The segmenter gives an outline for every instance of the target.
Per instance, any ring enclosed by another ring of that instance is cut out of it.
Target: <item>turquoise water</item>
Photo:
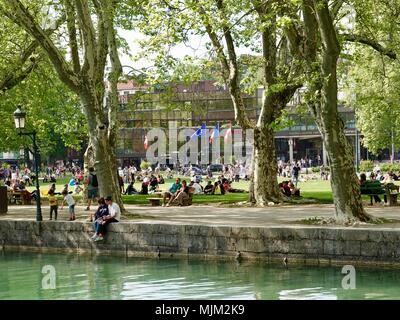
[[[130,258],[111,256],[86,256],[82,255],[0,252],[0,299],[178,299],[341,299],[400,299],[400,270],[382,269],[356,268],[355,289],[342,289],[343,276],[341,267],[290,266],[287,270],[283,265],[259,264],[172,259]],[[51,278],[52,271],[56,272],[55,277]],[[55,289],[48,288],[55,284]]]

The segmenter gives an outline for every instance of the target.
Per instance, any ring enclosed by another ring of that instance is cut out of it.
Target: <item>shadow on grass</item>
[[[230,193],[223,195],[193,195],[193,204],[204,204],[202,205],[211,204],[226,205],[230,205],[238,203],[245,203],[248,201],[249,193]],[[304,192],[300,198],[293,198],[293,204],[332,204],[332,192]],[[148,198],[152,198],[152,195],[124,195],[122,197],[124,204],[139,205],[150,205]]]

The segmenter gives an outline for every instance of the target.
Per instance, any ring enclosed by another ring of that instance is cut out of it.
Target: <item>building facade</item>
[[[231,125],[234,129],[234,108],[229,93],[223,86],[215,85],[213,81],[202,81],[194,82],[189,85],[180,84],[156,89],[150,92],[148,86],[141,86],[131,81],[119,86],[119,93],[120,109],[118,114],[120,126],[119,137],[117,147],[117,156],[122,166],[134,163],[138,164],[147,157],[144,142],[147,133],[153,128],[161,128],[168,132],[172,122],[177,130],[188,128],[198,129],[204,123],[208,130],[214,128],[218,123],[222,128]],[[278,159],[285,161],[305,159],[311,160],[314,165],[326,163],[326,157],[320,133],[310,114],[296,112],[295,107],[301,103],[300,98],[302,94],[298,94],[288,105],[287,127],[277,130],[275,140]],[[340,115],[343,120],[346,134],[355,151],[355,160],[365,158],[365,151],[360,145],[360,140],[355,125],[355,118],[354,111],[349,108],[340,107]],[[250,119],[256,121],[261,108],[263,90],[259,88],[253,96],[245,95],[244,102]],[[167,158],[172,155],[166,154]]]

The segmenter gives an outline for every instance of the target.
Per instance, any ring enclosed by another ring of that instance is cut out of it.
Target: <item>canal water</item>
[[[222,262],[198,260],[142,258],[129,258],[114,256],[94,256],[66,254],[31,253],[21,252],[0,252],[0,299],[154,299],[272,299],[400,299],[400,270],[393,269],[349,268],[346,273],[341,267],[297,266],[289,264],[287,268],[281,264]]]

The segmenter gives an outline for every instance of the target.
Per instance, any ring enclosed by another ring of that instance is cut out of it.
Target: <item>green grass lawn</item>
[[[311,181],[299,182],[298,186],[301,191],[301,195],[303,199],[312,199],[319,203],[323,203],[325,204],[333,202],[330,182],[323,180],[309,180]],[[193,203],[201,204],[216,203],[220,203],[229,204],[237,202],[248,201],[248,193],[231,193],[224,195],[197,195],[193,197]],[[148,198],[152,195],[132,195],[130,196],[123,196],[124,203],[129,204],[149,204]],[[247,190],[249,189],[249,181],[241,181],[232,183],[233,188]],[[69,182],[70,178],[69,176],[65,178],[58,179],[56,185],[56,192],[61,192],[63,185]],[[167,191],[175,179],[166,179],[166,183],[159,186],[162,191]],[[40,186],[41,190],[48,190],[51,184],[52,183],[42,183],[41,181]],[[141,182],[135,182],[135,188],[140,191],[141,187]],[[189,177],[179,176],[183,180],[190,181]],[[365,201],[369,200],[369,196],[362,196]],[[32,192],[35,188],[32,186],[27,188]],[[78,201],[82,196],[76,196]],[[46,202],[46,196],[42,199]],[[205,186],[205,181],[201,184]],[[280,178],[279,181],[284,180]]]

